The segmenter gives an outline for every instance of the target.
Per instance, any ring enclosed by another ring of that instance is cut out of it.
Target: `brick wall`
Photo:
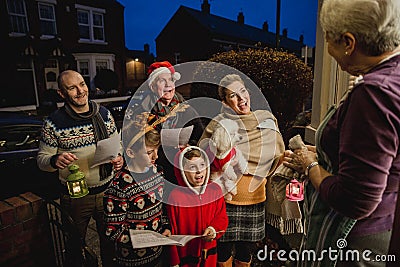
[[[29,192],[0,201],[0,266],[15,267],[52,266],[51,262],[52,260],[51,255],[53,254],[50,248],[49,233],[48,223],[46,221],[45,208],[43,200],[35,194]]]

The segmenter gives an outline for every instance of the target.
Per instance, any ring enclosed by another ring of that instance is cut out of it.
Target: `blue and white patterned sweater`
[[[79,158],[73,163],[79,165],[80,169],[85,175],[89,189],[98,187],[106,184],[112,179],[113,174],[100,182],[99,167],[90,168],[96,149],[96,143],[93,126],[91,119],[77,121],[70,117],[66,112],[64,106],[45,118],[42,133],[37,160],[38,165],[41,170],[52,172],[57,170],[50,164],[52,156],[66,152],[71,152]],[[105,123],[109,136],[118,134],[117,128],[114,120],[110,112],[105,107],[101,106],[99,111]],[[59,171],[59,178],[62,184],[65,184],[66,178],[70,173],[67,167]]]

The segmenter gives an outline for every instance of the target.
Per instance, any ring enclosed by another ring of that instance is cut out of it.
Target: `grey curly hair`
[[[323,30],[327,37],[338,43],[343,33],[349,32],[354,35],[363,52],[370,56],[375,56],[380,55],[385,52],[392,51],[400,44],[400,0],[324,0],[320,12],[320,22]]]

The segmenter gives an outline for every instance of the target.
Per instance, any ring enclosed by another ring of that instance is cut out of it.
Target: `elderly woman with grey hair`
[[[320,12],[320,22],[325,35],[329,54],[335,59],[342,69],[352,75],[361,77],[338,105],[331,108],[317,130],[315,147],[308,147],[308,151],[285,152],[284,164],[308,175],[309,182],[306,187],[305,212],[306,239],[302,240],[302,250],[314,250],[319,260],[302,259],[300,266],[334,266],[337,260],[337,266],[385,266],[385,261],[379,261],[380,255],[387,255],[390,241],[400,176],[400,0],[324,0]],[[332,255],[324,253],[330,250],[335,250]],[[344,249],[340,253],[337,249]]]

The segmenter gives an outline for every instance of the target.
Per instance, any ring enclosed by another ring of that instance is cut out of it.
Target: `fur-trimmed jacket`
[[[220,187],[214,183],[209,183],[209,169],[207,172],[207,176],[203,185],[198,190],[192,187],[185,176],[182,165],[183,157],[184,153],[193,147],[188,147],[176,154],[175,161],[175,165],[180,167],[174,169],[179,186],[172,191],[169,197],[167,209],[170,222],[172,234],[189,235],[202,235],[207,227],[212,226],[217,233],[216,238],[209,242],[204,241],[202,238],[196,238],[190,241],[184,247],[171,246],[170,255],[170,266],[181,264],[178,266],[196,266],[215,267],[217,262],[217,253],[209,254],[206,260],[201,262],[190,264],[182,264],[188,260],[202,256],[202,250],[215,250],[216,246],[216,240],[221,237],[228,225],[228,218],[226,212],[225,202]],[[209,161],[204,151],[202,151],[203,156]]]

